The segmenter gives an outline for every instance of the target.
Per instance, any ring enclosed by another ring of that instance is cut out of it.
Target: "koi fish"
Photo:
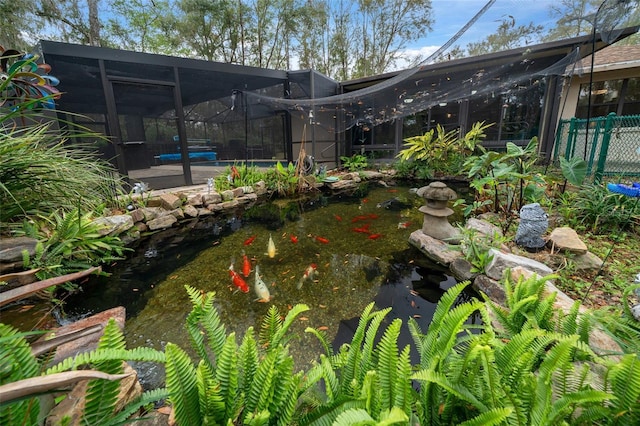
[[[313,280],[313,278],[317,272],[317,265],[313,263],[308,267],[307,267],[297,285],[297,289],[301,289],[303,284],[307,280]]]
[[[404,222],[399,222],[398,225],[398,229],[406,229],[411,225],[411,221],[406,221]]]
[[[358,215],[353,218],[351,222],[354,223],[358,222],[359,221],[367,220],[370,218],[366,215]]]
[[[378,219],[379,217],[379,215],[372,213],[367,215],[368,219]]]
[[[293,235],[291,235],[290,238],[291,242],[295,244],[299,243],[298,242],[298,240],[297,236]]]
[[[355,232],[369,234],[372,232],[367,228],[369,228],[369,224],[367,224],[363,226],[358,228],[353,228],[351,229]]]
[[[259,267],[260,266],[256,265],[255,272],[255,279],[254,290],[258,298],[257,301],[260,302],[268,302],[271,298],[269,290],[267,286],[262,279],[259,272]]]
[[[367,238],[374,240],[379,238],[383,236],[382,234],[376,233],[377,234],[372,234]]]
[[[315,240],[323,244],[328,244],[329,242],[329,240],[323,237],[317,236],[316,235]]]
[[[340,222],[342,221],[342,217],[336,214],[334,214],[335,219]]]
[[[268,243],[267,252],[266,254],[271,258],[274,258],[276,254],[277,250],[276,249],[275,244],[272,238],[271,234],[270,234]]]
[[[246,246],[251,245],[254,241],[256,239],[256,235],[253,235],[244,241],[243,245]]]
[[[250,276],[251,269],[251,265],[249,260],[245,253],[244,254],[244,250],[242,254],[243,258],[243,263],[242,272],[245,278],[248,278],[249,274]]]
[[[238,288],[238,289],[244,293],[248,293],[249,292],[249,288],[246,283],[242,278],[234,269],[234,262],[232,261],[229,267],[229,274],[231,278],[232,284]]]

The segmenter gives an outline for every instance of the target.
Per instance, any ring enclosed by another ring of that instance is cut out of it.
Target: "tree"
[[[358,0],[358,13],[356,23],[358,29],[356,49],[351,53],[356,56],[356,64],[351,77],[355,78],[379,74],[389,70],[399,57],[399,53],[409,42],[423,37],[431,28],[431,0]]]
[[[550,41],[576,37],[582,35],[588,34],[593,30],[592,22],[585,18],[589,12],[594,13],[595,8],[601,3],[601,0],[561,0],[560,2],[551,4],[549,13],[552,17],[557,18],[555,27],[550,29],[544,39],[546,41]]]
[[[170,8],[168,0],[112,0],[111,5],[111,12],[103,28],[103,34],[109,38],[109,45],[123,49],[137,51],[170,54],[174,53],[167,35],[169,31],[165,17],[169,14]]]
[[[48,25],[54,29],[54,37],[62,41],[79,43],[94,46],[102,46],[101,31],[101,23],[99,15],[99,10],[100,0],[40,0],[36,6],[33,13],[38,17],[45,21]]]
[[[527,25],[517,25],[513,16],[509,16],[503,19],[495,33],[488,36],[483,41],[476,43],[469,43],[466,48],[468,56],[474,56],[506,50],[533,43],[539,38],[543,30],[542,26],[531,23]]]

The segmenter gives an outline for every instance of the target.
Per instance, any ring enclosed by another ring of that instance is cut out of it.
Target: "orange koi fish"
[[[251,272],[251,265],[249,260],[243,250],[242,257],[243,255],[243,265],[242,272],[245,278],[248,278]]]
[[[369,219],[378,219],[379,217],[379,215],[372,213],[370,214],[368,214],[367,217]]]
[[[336,214],[334,214],[335,219],[340,222],[342,221],[342,217]]]
[[[297,289],[301,289],[303,284],[306,280],[313,280],[313,278],[317,272],[317,264],[313,263],[304,271],[303,275],[297,285]]]
[[[329,240],[323,237],[317,236],[316,235],[315,240],[323,244],[328,244],[329,242]]]
[[[293,235],[290,236],[290,241],[295,244],[299,243],[298,242],[298,240],[297,236]]]
[[[367,228],[369,228],[369,224],[367,224],[363,226],[358,228],[353,228],[351,229],[355,232],[369,234],[372,232]]]
[[[249,291],[249,287],[239,274],[234,270],[234,266],[233,261],[232,261],[229,267],[229,274],[231,278],[232,284],[238,288],[238,289],[244,293],[248,293]]]
[[[360,221],[367,220],[370,218],[366,215],[358,215],[353,218],[351,222],[354,223]]]
[[[374,240],[375,240],[383,236],[382,234],[376,233],[374,234],[370,234],[368,238]]]
[[[254,241],[256,239],[256,235],[253,235],[244,241],[243,245],[246,246],[251,245]]]

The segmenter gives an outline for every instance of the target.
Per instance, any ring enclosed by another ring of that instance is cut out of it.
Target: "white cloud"
[[[420,47],[410,48],[403,49],[398,52],[400,59],[396,60],[395,66],[388,71],[403,70],[409,68],[424,60],[439,49],[440,46],[431,45],[429,46],[424,46]]]

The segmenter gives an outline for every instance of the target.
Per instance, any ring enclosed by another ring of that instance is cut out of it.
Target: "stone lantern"
[[[461,237],[460,231],[452,226],[448,221],[447,217],[451,215],[455,212],[447,206],[448,202],[457,199],[457,194],[442,182],[437,181],[431,183],[427,186],[419,188],[416,194],[426,200],[426,204],[418,209],[424,214],[422,231],[425,235],[454,244],[459,244]]]

